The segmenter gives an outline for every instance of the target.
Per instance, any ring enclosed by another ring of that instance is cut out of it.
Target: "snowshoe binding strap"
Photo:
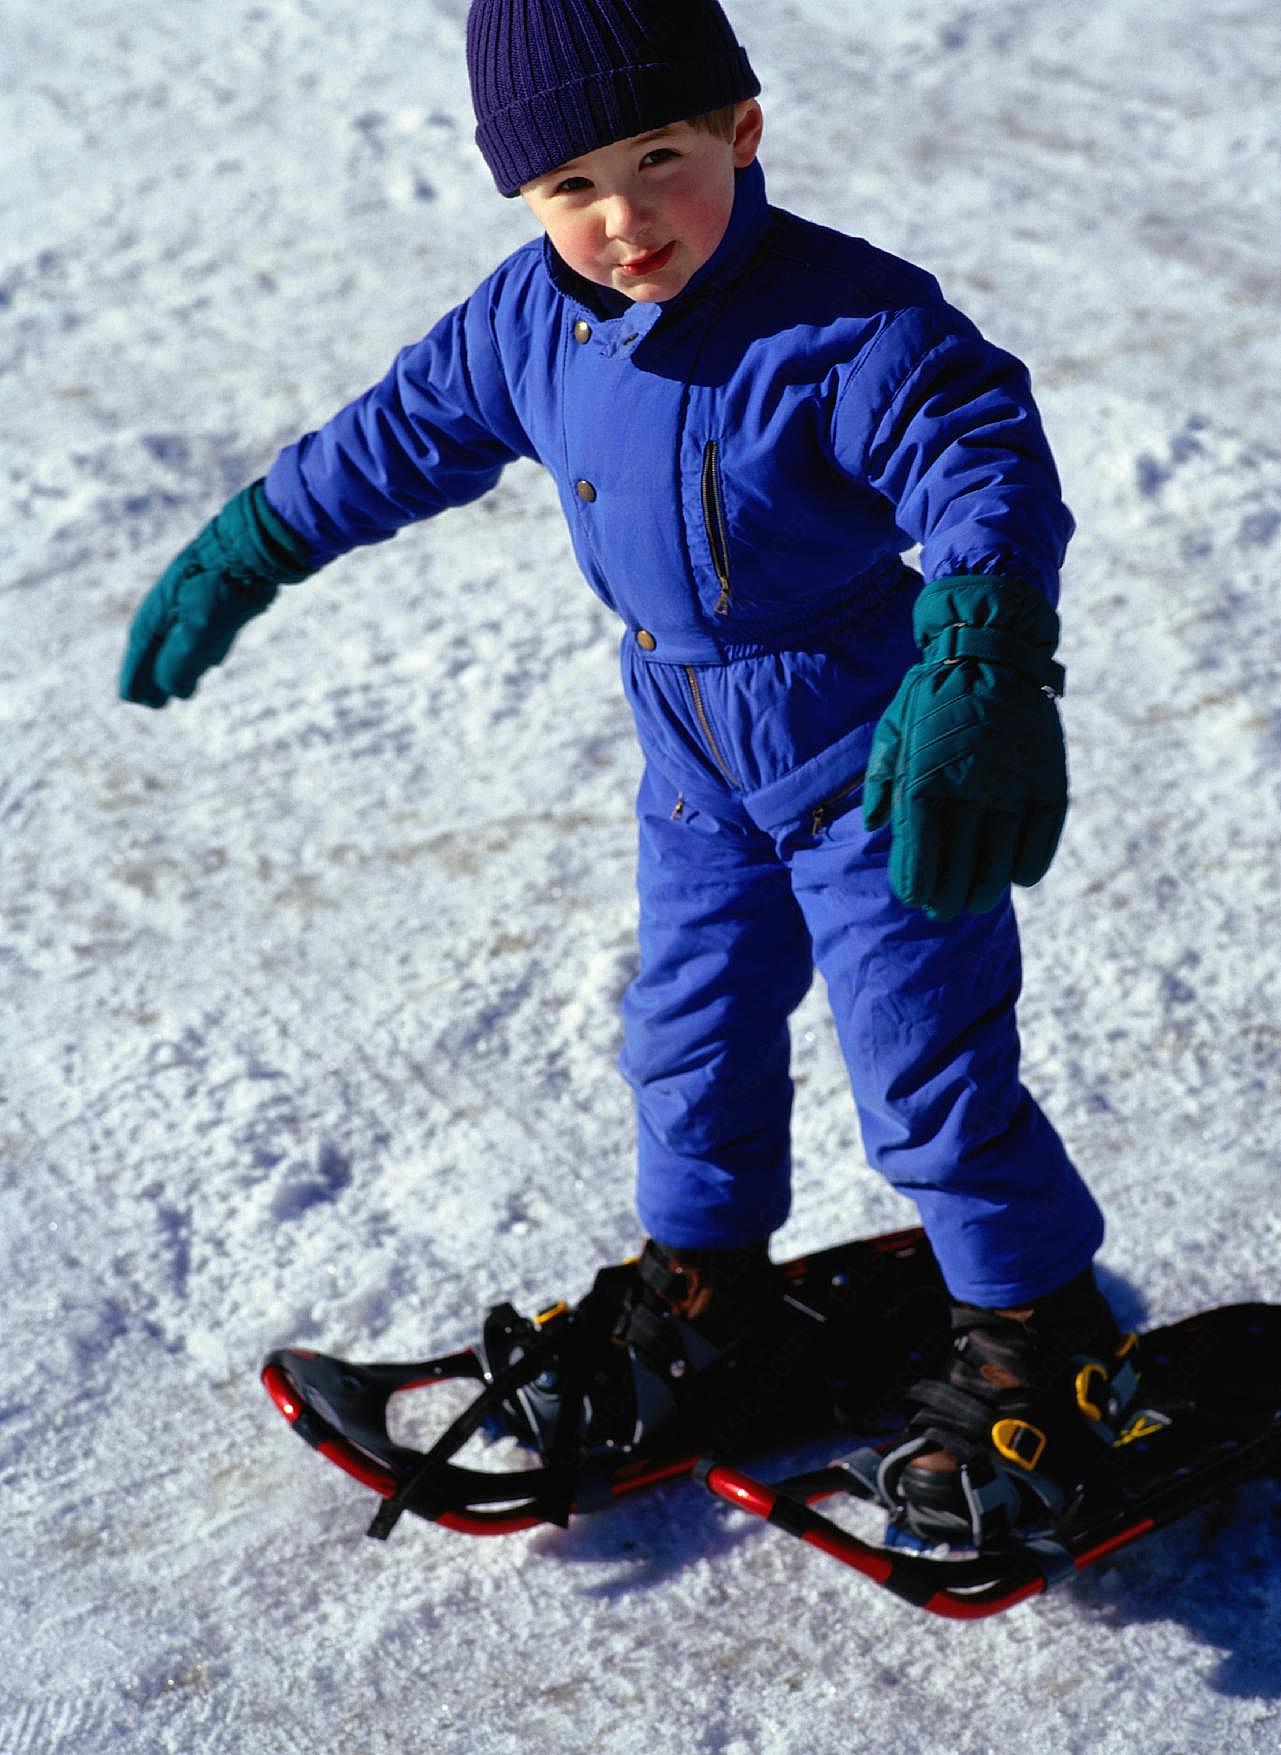
[[[637,1301],[635,1267],[606,1267],[578,1306],[555,1305],[531,1320],[504,1303],[488,1312],[481,1347],[439,1360],[400,1366],[361,1366],[299,1350],[277,1351],[268,1360],[262,1377],[274,1402],[303,1438],[386,1500],[369,1526],[369,1535],[385,1541],[406,1511],[467,1533],[503,1533],[544,1523],[566,1526],[572,1511],[597,1508],[634,1487],[690,1469],[694,1456],[679,1450],[675,1387],[696,1341],[672,1354],[664,1377],[639,1362],[621,1334]],[[387,1404],[397,1391],[460,1377],[478,1382],[478,1393],[426,1452],[394,1443],[387,1430]],[[466,1468],[454,1460],[469,1440],[482,1431],[513,1438],[540,1456],[539,1466],[505,1471]],[[639,1454],[658,1431],[671,1441],[652,1456]]]
[[[490,1471],[465,1468],[452,1461],[459,1449],[544,1368],[565,1337],[549,1332],[500,1373],[487,1378],[483,1361],[474,1350],[407,1365],[359,1365],[298,1349],[271,1353],[261,1375],[273,1402],[307,1442],[385,1500],[367,1533],[385,1540],[405,1511],[471,1534],[504,1533],[546,1522],[566,1523],[576,1483],[572,1445],[567,1447],[560,1462],[532,1469]],[[479,1393],[426,1453],[394,1442],[387,1431],[387,1406],[395,1392],[460,1379],[479,1383]]]
[[[918,1541],[980,1551],[1052,1525],[1109,1447],[1121,1441],[1139,1390],[1132,1335],[1121,1337],[1089,1272],[1025,1312],[996,1312],[958,1304],[952,1314],[953,1347],[945,1373],[915,1385],[906,1397],[911,1416],[905,1440],[885,1454],[861,1452],[849,1465],[891,1514],[898,1532]]]
[[[543,1371],[555,1352],[558,1337],[545,1329],[499,1374],[492,1377],[469,1407],[459,1416],[377,1512],[366,1533],[375,1539],[386,1540],[405,1511],[411,1509],[438,1521],[440,1510],[458,1510],[461,1506],[448,1503],[449,1491],[473,1493],[475,1472],[458,1469],[451,1460],[465,1443],[485,1426],[486,1420]],[[573,1450],[564,1453],[566,1461],[536,1470],[494,1475],[493,1481],[536,1488],[526,1507],[549,1524],[567,1525],[573,1497]],[[578,1406],[568,1395],[562,1401],[556,1436],[562,1437],[568,1410],[576,1425]]]

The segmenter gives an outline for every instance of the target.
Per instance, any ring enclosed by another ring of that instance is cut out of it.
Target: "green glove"
[[[1060,630],[1056,611],[1040,592],[1016,579],[983,574],[942,578],[926,586],[915,606],[914,629],[923,660],[909,670],[875,732],[865,787],[864,814],[869,830],[891,822],[890,883],[898,898],[940,920],[993,909],[1011,882],[1031,886],[1044,875],[1056,849],[1067,808],[1066,754],[1055,698],[1064,692],[1064,669],[1052,659]]]
[[[241,627],[271,605],[279,584],[300,581],[312,572],[302,540],[270,509],[260,480],[239,492],[173,561],[139,607],[132,622],[118,689],[123,700],[155,708],[163,707],[171,697],[190,698],[204,672],[224,659]]]

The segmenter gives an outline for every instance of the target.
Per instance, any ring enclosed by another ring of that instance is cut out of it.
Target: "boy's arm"
[[[283,451],[266,478],[239,492],[169,566],[133,616],[118,688],[122,699],[155,708],[194,694],[202,674],[225,658],[242,626],[269,607],[281,584],[297,582],[354,546],[385,540],[405,524],[477,498],[495,484],[504,466],[516,456],[533,454],[510,399],[489,328],[488,282],[470,301],[451,312],[420,342],[402,351],[385,378],[319,429]]]
[[[405,525],[477,499],[493,487],[508,462],[535,454],[513,405],[489,325],[489,282],[470,299],[446,314],[422,340],[403,349],[384,378],[314,431],[283,450],[267,474],[264,488],[272,508],[298,534],[317,567],[354,547],[386,540]]]
[[[908,310],[891,321],[866,359],[856,364],[843,389],[833,422],[834,449],[840,467],[890,500],[906,541],[921,544],[921,567],[926,581],[956,575],[994,574],[1023,580],[1057,603],[1059,570],[1074,527],[1032,394],[1027,370],[1016,357],[988,343],[966,319],[943,305],[936,311]]]
[[[867,772],[863,810],[869,828],[891,827],[889,880],[900,899],[941,919],[997,907],[1011,883],[1037,883],[1053,859],[1068,806],[1066,762],[1055,697],[1063,692],[1063,670],[1056,664],[1058,571],[1073,527],[1022,364],[984,341],[965,319],[943,313],[907,312],[882,332],[879,345],[846,384],[833,431],[842,465],[891,501],[903,536],[921,543],[924,584],[913,617],[922,661],[910,669],[876,730]],[[940,336],[936,325],[951,318],[956,325]]]

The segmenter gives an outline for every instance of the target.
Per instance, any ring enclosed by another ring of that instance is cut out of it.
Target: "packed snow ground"
[[[256,1384],[261,1353],[284,1340],[385,1357],[468,1340],[486,1303],[582,1291],[596,1265],[632,1248],[630,1103],[612,1065],[633,949],[631,796],[638,766],[615,676],[614,627],[576,576],[547,480],[522,465],[482,504],[349,559],[287,595],[189,705],[152,716],[112,698],[127,615],[166,560],[288,440],[327,416],[527,234],[528,214],[495,196],[470,141],[460,0],[391,7],[324,0],[119,5],[6,0],[0,186],[0,616],[0,969],[3,973],[0,1755],[515,1755],[516,1751],[768,1755],[1260,1752],[1281,1749],[1281,1496],[1261,1483],[1035,1606],[971,1629],[919,1619],[813,1553],[680,1488],[571,1529],[483,1544],[412,1526],[383,1549],[361,1539],[368,1500],[289,1435]],[[1107,1280],[1126,1316],[1159,1321],[1212,1301],[1281,1296],[1281,944],[1276,915],[1281,823],[1276,584],[1281,552],[1281,461],[1276,432],[1281,27],[1274,7],[1207,0],[1016,0],[871,9],[840,0],[738,0],[733,11],[765,82],[771,198],[926,262],[991,333],[1029,357],[1080,527],[1064,591],[1075,809],[1053,873],[1023,899],[1027,1072],[1108,1207]],[[864,1167],[825,998],[816,988],[797,1017],[797,1208],[779,1247],[790,1252],[912,1216]]]

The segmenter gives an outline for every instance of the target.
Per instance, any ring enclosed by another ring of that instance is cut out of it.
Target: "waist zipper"
[[[713,564],[721,592],[715,607],[715,614],[724,615],[728,613],[730,604],[730,586],[728,540],[718,476],[718,441],[709,439],[704,448],[701,484],[701,497],[706,531]]]
[[[689,685],[696,715],[703,734],[707,750],[722,775],[731,787],[739,788],[739,784],[730,771],[721,753],[706,712],[696,668],[692,666],[684,666],[685,672]]]
[[[821,802],[813,808],[811,820],[811,833],[816,836],[832,821],[845,812],[838,807],[863,785],[866,773],[865,769],[857,774],[838,791]],[[845,804],[845,809],[851,808]]]

